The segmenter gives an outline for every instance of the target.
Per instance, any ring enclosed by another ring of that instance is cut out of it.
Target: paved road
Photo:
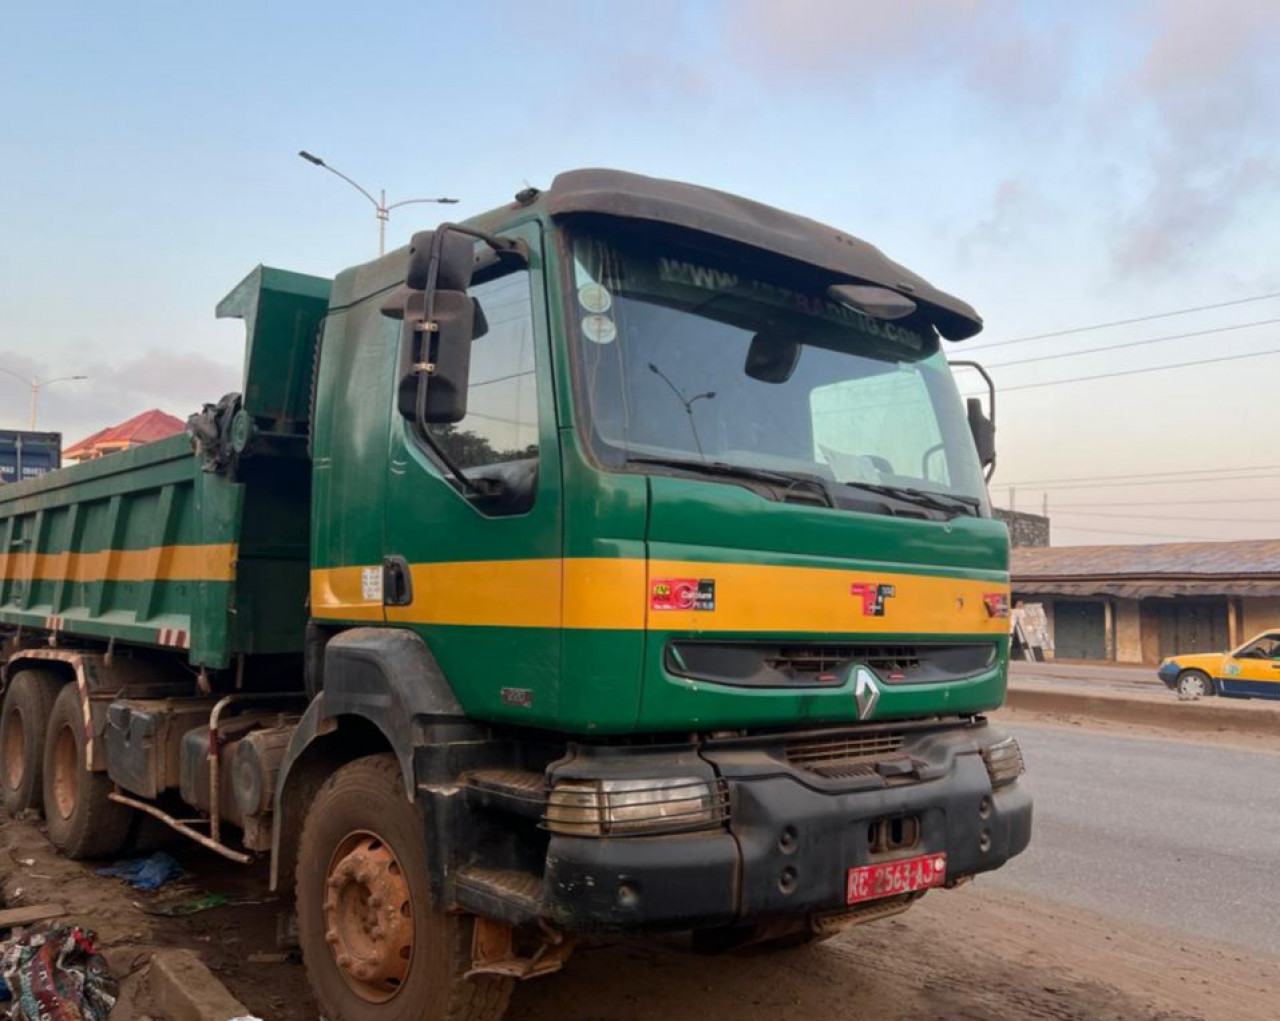
[[[1018,891],[1053,898],[1117,917],[1280,954],[1280,754],[1035,727],[1012,728],[1022,744],[1036,804],[1032,846],[1020,857],[983,881]]]

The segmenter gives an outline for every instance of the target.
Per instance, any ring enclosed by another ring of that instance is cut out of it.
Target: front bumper
[[[727,827],[713,831],[646,837],[590,838],[553,835],[549,845],[543,895],[544,914],[557,924],[575,930],[610,928],[694,928],[745,924],[772,918],[814,916],[845,911],[846,873],[851,866],[945,851],[948,882],[997,868],[1028,846],[1033,800],[1021,780],[993,791],[980,751],[1003,736],[984,725],[916,735],[905,748],[917,765],[917,779],[890,784],[877,774],[843,781],[826,779],[788,764],[766,748],[730,747],[702,752],[729,790],[730,815]],[[872,850],[872,826],[882,819],[916,817],[920,833],[913,846],[886,854]]]
[[[1180,668],[1177,663],[1171,662],[1161,663],[1156,672],[1158,677],[1165,685],[1171,689],[1176,687],[1177,678],[1180,672]]]

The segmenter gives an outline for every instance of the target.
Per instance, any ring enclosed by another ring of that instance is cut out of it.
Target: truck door
[[[534,224],[503,232],[528,242],[531,263],[488,279],[480,274],[468,292],[478,301],[487,330],[473,341],[466,417],[455,425],[429,425],[432,435],[464,473],[500,491],[482,499],[464,494],[410,420],[394,414],[391,421],[385,528],[385,597],[387,622],[412,627],[424,637],[463,707],[472,715],[531,723],[555,718],[560,650],[561,600],[561,486],[540,234]]]

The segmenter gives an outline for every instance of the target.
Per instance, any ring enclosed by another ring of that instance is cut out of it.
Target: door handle
[[[384,557],[383,570],[383,582],[384,604],[390,606],[405,606],[411,604],[413,600],[411,572],[408,563],[404,557],[397,555]]]

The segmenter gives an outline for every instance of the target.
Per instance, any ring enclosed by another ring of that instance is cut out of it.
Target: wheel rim
[[[21,712],[15,706],[6,718],[4,733],[4,775],[6,784],[9,789],[14,790],[21,784],[25,771],[25,734]]]
[[[412,963],[414,929],[408,881],[391,847],[373,832],[361,831],[346,836],[335,850],[327,869],[324,907],[327,945],[340,974],[351,990],[367,1002],[384,1003],[396,995],[402,988]]]
[[[69,726],[64,726],[58,731],[54,747],[52,784],[54,807],[62,819],[69,819],[74,811],[78,795],[79,775],[79,756],[75,736]]]
[[[1199,696],[1204,694],[1206,689],[1204,679],[1197,675],[1190,675],[1182,679],[1182,690],[1184,694],[1195,696]]]

